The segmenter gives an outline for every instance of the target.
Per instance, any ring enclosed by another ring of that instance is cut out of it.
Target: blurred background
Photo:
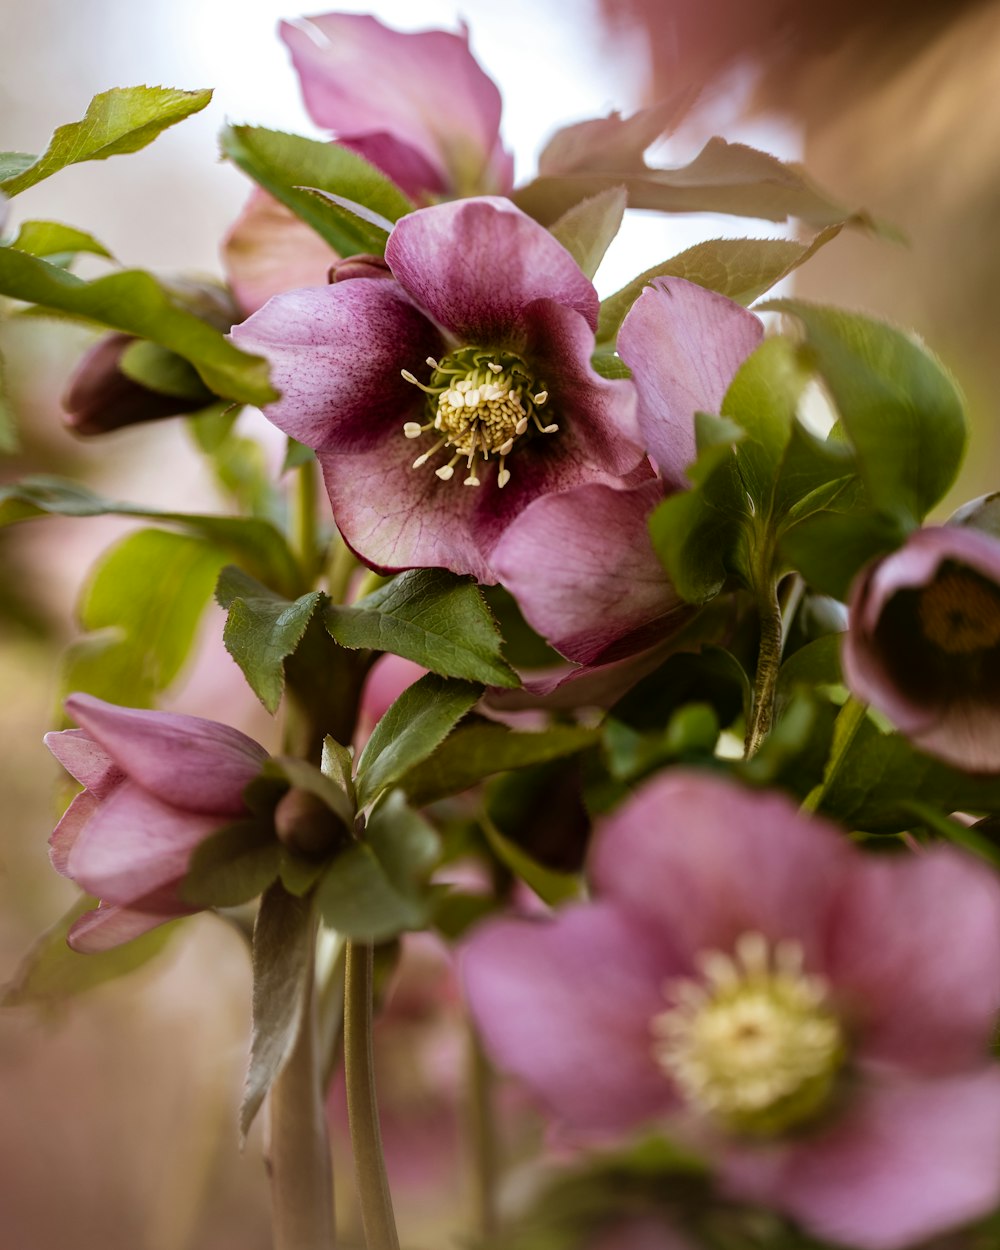
[[[956,373],[971,402],[974,454],[945,508],[998,486],[995,396],[1000,388],[1000,251],[994,243],[1000,220],[1000,4],[990,0],[842,3],[834,8],[791,0],[468,0],[383,0],[371,6],[344,6],[406,29],[470,25],[473,50],[504,94],[504,134],[524,181],[545,138],[560,124],[639,106],[688,85],[702,93],[682,128],[655,156],[663,163],[685,163],[713,132],[798,160],[839,199],[897,225],[907,246],[856,234],[840,237],[795,277],[798,293],[881,315],[916,329]],[[184,926],[157,961],[128,979],[42,1011],[20,1007],[0,1013],[0,1225],[4,1244],[32,1249],[128,1247],[134,1250],[265,1250],[270,1240],[259,1134],[238,1154],[235,1123],[249,1030],[249,965],[241,938],[217,921],[200,916]],[[15,216],[65,221],[95,234],[126,265],[219,274],[218,245],[248,194],[242,175],[217,161],[215,135],[227,118],[313,134],[275,22],[298,13],[271,0],[86,0],[4,0],[0,68],[0,149],[40,151],[56,125],[81,117],[91,96],[110,87],[145,83],[216,90],[212,105],[138,154],[69,169],[18,198]],[[73,611],[92,559],[129,526],[120,520],[52,520],[17,527],[0,539],[0,811],[0,982],[10,981],[30,943],[72,903],[75,891],[47,866],[46,841],[57,812],[57,770],[40,738],[56,722],[59,651],[77,635]],[[0,342],[24,448],[0,463],[2,480],[38,471],[65,473],[113,497],[180,509],[223,507],[181,421],[160,422],[84,443],[64,431],[58,397],[89,336],[76,326],[22,321],[0,325]],[[695,241],[724,234],[778,235],[784,228],[723,218],[632,215],[597,279],[601,295]],[[210,612],[196,662],[170,692],[170,706],[231,721],[272,747],[273,729],[220,645],[221,618]],[[470,1197],[449,1167],[447,1185],[419,1170],[399,1195],[415,1244],[442,1246]],[[434,1122],[449,1140],[457,1130],[448,1116],[432,1121],[435,1075],[455,1048],[436,1040],[454,1014],[435,990],[423,1045],[396,1047],[397,1061],[410,1065],[427,1050],[427,1072],[394,1078],[399,1089],[429,1088],[409,1127]],[[409,1156],[426,1153],[418,1132]]]

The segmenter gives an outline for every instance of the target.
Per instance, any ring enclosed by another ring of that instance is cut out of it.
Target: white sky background
[[[210,108],[165,134],[143,153],[70,169],[18,198],[14,218],[49,217],[93,231],[124,263],[163,270],[218,271],[217,244],[245,199],[247,183],[237,170],[217,162],[215,136],[226,119],[316,134],[300,102],[296,77],[275,30],[279,18],[299,16],[294,6],[274,0],[0,0],[0,149],[40,151],[55,125],[81,117],[91,95],[108,87],[146,82],[186,88],[215,87]],[[500,87],[504,100],[503,134],[516,156],[518,181],[528,179],[545,138],[561,124],[636,107],[645,68],[621,40],[612,45],[588,0],[565,0],[547,6],[537,0],[377,0],[369,6],[343,5],[343,10],[370,12],[399,29],[455,28],[463,16],[470,26],[473,51]],[[634,213],[599,273],[596,285],[605,296],[643,269],[702,239],[728,234],[778,235],[785,232],[770,223],[704,216],[665,217]],[[726,137],[751,142],[787,159],[798,155],[796,138],[786,127],[726,125]],[[675,145],[663,155],[666,162],[686,163],[697,151],[694,142]]]

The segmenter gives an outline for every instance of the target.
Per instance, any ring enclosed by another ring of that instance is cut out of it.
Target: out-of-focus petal
[[[67,870],[69,855],[80,833],[100,806],[99,799],[91,792],[86,790],[75,796],[49,838],[49,854],[52,865],[61,875],[67,875]]]
[[[618,337],[618,352],[632,370],[639,396],[638,418],[646,446],[667,483],[678,487],[686,484],[685,469],[696,457],[694,415],[699,411],[718,414],[724,395],[741,364],[760,343],[764,332],[759,318],[725,297],[680,278],[660,278],[644,290],[625,318]]]
[[[418,202],[432,196],[446,197],[451,189],[447,177],[440,167],[429,161],[419,150],[390,133],[376,132],[338,140],[341,144],[363,157],[392,179],[405,193]]]
[[[183,811],[221,816],[239,815],[243,812],[242,791],[259,773],[268,754],[257,742],[233,728],[197,717],[120,707],[85,694],[72,694],[66,701],[66,710],[132,780],[157,798]],[[113,801],[121,791],[119,786],[109,801]]]
[[[83,729],[50,732],[44,736],[44,743],[53,755],[72,777],[86,788],[96,798],[106,797],[124,778],[125,774],[110,757]]]
[[[155,928],[180,916],[190,914],[191,909],[185,908],[165,913],[149,912],[109,904],[85,913],[71,927],[67,936],[68,945],[79,954],[90,954],[103,952],[139,937]]]

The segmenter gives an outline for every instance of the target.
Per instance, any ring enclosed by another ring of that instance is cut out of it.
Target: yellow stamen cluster
[[[435,431],[439,436],[435,443],[414,460],[413,468],[420,468],[443,448],[452,452],[451,458],[433,471],[443,480],[451,479],[460,460],[466,460],[465,485],[480,486],[479,469],[493,454],[499,458],[497,485],[502,488],[511,478],[505,461],[518,440],[531,430],[547,435],[558,431],[557,423],[544,423],[538,413],[549,397],[546,389],[537,387],[521,360],[511,352],[487,353],[479,349],[465,348],[439,362],[429,357],[427,363],[433,371],[429,385],[420,382],[410,370],[401,371],[404,379],[427,393],[429,418],[425,423],[411,421],[404,424],[403,435],[411,440]]]
[[[920,591],[917,610],[922,631],[926,639],[950,655],[968,655],[993,648],[1000,643],[1000,589],[970,569],[952,566],[941,571],[935,579]]]
[[[733,956],[717,951],[705,952],[699,961],[700,979],[682,979],[664,987],[672,1006],[652,1019],[655,1058],[666,1075],[671,1078],[690,1105],[738,1132],[774,1134],[814,1116],[827,1101],[844,1058],[844,1036],[839,1022],[827,1004],[827,988],[822,978],[804,973],[802,948],[797,942],[779,941],[772,951],[765,937],[752,931],[738,938]]]

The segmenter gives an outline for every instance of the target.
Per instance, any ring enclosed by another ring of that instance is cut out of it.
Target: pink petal
[[[667,482],[678,487],[686,484],[685,468],[695,459],[694,414],[699,411],[718,414],[725,394],[738,368],[759,344],[764,334],[760,319],[726,297],[679,278],[660,278],[644,290],[625,318],[618,339],[618,352],[631,369],[639,395],[638,419],[647,448]]]
[[[390,434],[402,440],[403,421],[423,413],[424,394],[400,376],[404,367],[423,377],[427,374],[426,357],[441,355],[442,341],[438,332],[395,282],[360,278],[324,287],[302,289],[279,295],[231,333],[238,347],[266,356],[271,366],[271,380],[283,397],[267,408],[267,416],[277,427],[316,450],[370,450]]]
[[[89,893],[109,903],[128,905],[178,880],[184,875],[193,849],[225,824],[218,816],[197,814],[167,805],[132,782],[124,782],[108,799],[103,800],[77,835],[68,853],[65,873]]]
[[[845,1006],[855,1008],[860,1057],[938,1073],[980,1063],[986,1056],[1000,1006],[1000,886],[994,873],[951,848],[938,847],[905,860],[868,857],[859,862],[833,928],[828,974]]]
[[[232,816],[245,812],[241,791],[259,774],[268,754],[257,742],[233,728],[198,717],[120,707],[85,694],[72,694],[66,701],[66,709],[100,745],[130,779],[162,801],[184,811]]]
[[[599,828],[592,850],[590,877],[599,893],[638,919],[667,930],[689,959],[701,950],[731,951],[737,937],[746,932],[759,932],[773,942],[784,937],[801,942],[809,971],[823,971],[825,941],[834,903],[857,853],[830,824],[806,817],[783,795],[748,790],[713,775],[676,770],[647,782]]]
[[[82,954],[93,954],[108,950],[137,938],[157,927],[190,912],[188,908],[167,913],[154,913],[111,905],[103,906],[85,913],[71,927],[67,936],[67,944],[75,951]]]
[[[501,1069],[520,1077],[551,1110],[570,1126],[599,1132],[620,1130],[659,1115],[674,1103],[673,1089],[653,1060],[651,1020],[665,1006],[660,985],[678,967],[669,946],[654,942],[618,910],[598,904],[567,908],[550,921],[498,921],[481,926],[464,945],[460,968],[470,1008],[488,1051]]]
[[[360,155],[392,179],[403,192],[419,203],[434,197],[447,197],[452,189],[444,172],[411,145],[386,132],[374,132],[355,137],[338,139],[339,143]]]
[[[416,150],[440,175],[445,187],[466,195],[478,190],[509,191],[509,162],[496,159],[501,102],[498,90],[469,52],[467,34],[456,35],[440,31],[405,33],[389,29],[370,16],[333,13],[279,26],[281,36],[289,48],[301,82],[304,100],[315,123],[350,138],[381,131]]]
[[[849,1109],[828,1129],[779,1146],[734,1151],[723,1170],[732,1194],[781,1209],[822,1237],[863,1250],[899,1250],[992,1211],[1000,1200],[1000,1068],[993,1064],[966,1075],[931,1081],[880,1085],[857,1091]]]
[[[688,616],[652,548],[646,524],[650,510],[663,495],[660,482],[651,482],[631,490],[616,490],[602,484],[587,485],[536,499],[509,527],[490,558],[498,578],[515,597],[527,621],[561,653],[581,663],[594,664],[644,649],[677,628]]]
[[[397,223],[386,245],[386,259],[398,280],[435,321],[465,343],[488,347],[504,345],[521,313],[536,299],[550,299],[580,313],[595,330],[599,302],[594,288],[566,249],[548,232],[506,199],[485,197],[440,204],[403,217]]]
[[[75,796],[55,828],[49,839],[49,854],[52,865],[61,875],[68,876],[68,858],[73,847],[83,829],[100,806],[100,800],[93,792],[86,790]]]
[[[44,743],[67,772],[97,798],[104,798],[123,780],[125,775],[104,750],[83,730],[76,729],[48,733],[44,737]]]
[[[314,286],[325,283],[327,272],[338,255],[316,232],[282,204],[260,189],[254,189],[241,214],[222,242],[221,257],[230,287],[243,313],[247,315],[257,310],[274,295],[294,288]]]

